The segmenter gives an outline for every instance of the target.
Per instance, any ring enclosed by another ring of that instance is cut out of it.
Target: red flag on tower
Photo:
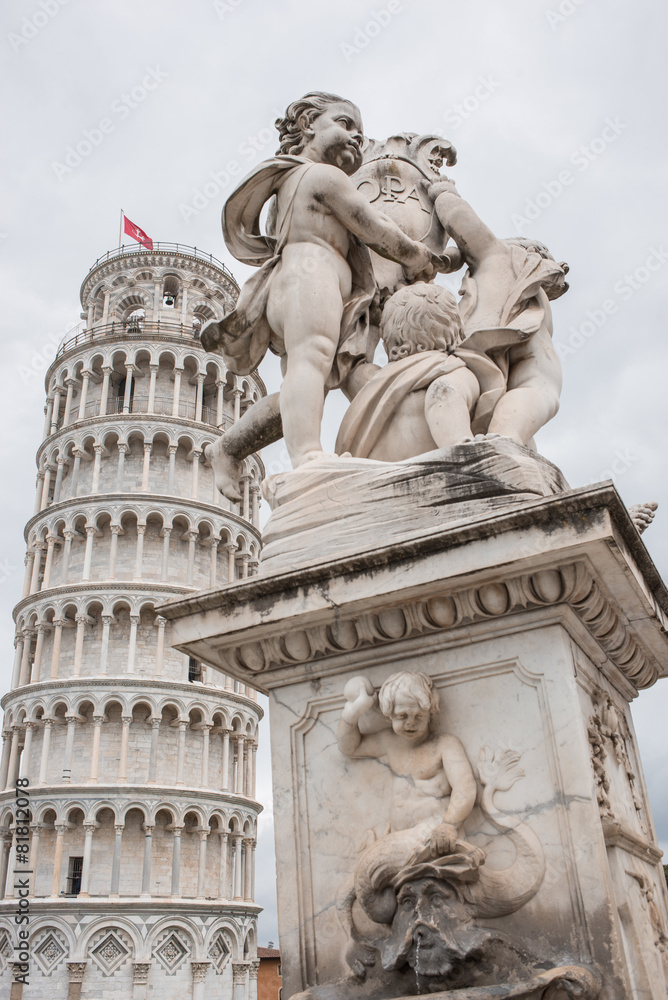
[[[153,241],[141,228],[132,222],[124,215],[124,232],[133,239],[139,242],[149,250],[153,250]]]

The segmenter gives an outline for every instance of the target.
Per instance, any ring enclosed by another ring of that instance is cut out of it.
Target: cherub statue
[[[243,287],[235,310],[220,320],[205,325],[200,339],[208,351],[220,346],[229,370],[244,375],[257,366],[269,348],[282,357],[283,380],[279,402],[285,443],[294,468],[321,455],[320,430],[326,391],[340,385],[357,359],[366,357],[368,310],[376,288],[366,245],[402,265],[409,282],[420,276],[433,277],[436,266],[429,249],[405,235],[397,225],[370,205],[349,178],[362,164],[363,127],[359,110],[353,103],[331,94],[314,92],[291,104],[277,124],[280,140],[280,154],[255,168],[230,196],[223,210],[223,229],[228,248],[238,260],[261,268]],[[274,237],[260,235],[260,211],[271,200]]]
[[[376,694],[368,678],[356,677],[349,681],[343,691],[347,701],[342,713],[337,734],[339,750],[347,756],[385,758],[394,776],[392,800],[390,810],[390,834],[411,829],[414,836],[395,838],[396,847],[402,851],[404,843],[413,852],[416,836],[422,849],[426,846],[433,858],[454,851],[459,839],[460,828],[475,804],[477,788],[473,770],[460,740],[452,734],[434,734],[432,724],[439,710],[439,697],[428,674],[403,671],[389,677]],[[377,705],[391,726],[378,732],[363,735],[359,727],[359,718]]]

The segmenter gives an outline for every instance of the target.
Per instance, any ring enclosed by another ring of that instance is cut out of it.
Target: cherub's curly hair
[[[429,711],[431,719],[438,713],[440,706],[439,692],[434,688],[433,681],[429,676],[421,672],[402,671],[389,677],[381,687],[378,696],[380,710],[388,719],[392,715],[398,694],[408,695],[416,701],[424,711]]]
[[[284,117],[276,119],[275,126],[279,133],[280,146],[276,153],[297,155],[302,152],[306,143],[306,138],[303,127],[303,117],[309,124],[327,110],[328,106],[334,103],[346,103],[356,107],[352,102],[336,95],[324,92],[311,92],[290,104],[287,108]]]
[[[385,305],[381,323],[381,335],[389,360],[396,360],[403,356],[429,350],[445,351],[456,347],[462,339],[462,324],[455,296],[442,286],[423,281],[398,289]]]

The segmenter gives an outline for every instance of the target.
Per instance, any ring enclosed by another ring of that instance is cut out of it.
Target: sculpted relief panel
[[[581,959],[588,949],[574,928],[582,906],[575,885],[573,852],[556,792],[555,748],[549,746],[550,720],[539,680],[511,663],[480,668],[467,679],[434,680],[423,672],[399,671],[375,689],[367,676],[354,677],[345,683],[343,709],[339,695],[312,699],[307,717],[292,728],[296,768],[304,774],[296,833],[297,843],[308,842],[307,825],[321,829],[312,856],[302,853],[298,867],[307,869],[299,888],[299,921],[305,981],[338,982],[336,996],[382,997],[486,985],[530,984],[536,975],[548,976],[533,988],[573,975],[583,997],[596,996],[597,973]],[[546,970],[544,934],[532,935],[529,904],[537,897],[539,914],[561,881],[559,904],[554,919],[555,938],[571,942],[551,953]],[[526,719],[525,731],[511,749],[504,745],[503,705],[509,699]],[[497,694],[500,714],[488,724],[471,718],[472,710]],[[308,995],[321,996],[320,987],[313,987]],[[504,916],[503,931],[494,922]]]

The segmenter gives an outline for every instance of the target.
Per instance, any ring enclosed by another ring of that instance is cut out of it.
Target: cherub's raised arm
[[[327,182],[315,197],[328,207],[346,227],[351,232],[380,255],[399,263],[414,273],[430,268],[432,255],[424,244],[413,241],[388,217],[377,211],[355,187],[349,178],[337,168],[328,168]]]
[[[362,735],[358,723],[361,716],[376,704],[377,699],[372,684],[365,677],[357,677],[350,680],[346,685],[344,694],[347,700],[343,709],[337,732],[339,750],[347,756],[356,757],[378,757],[384,754],[384,741],[381,733],[377,734]]]
[[[502,243],[482,221],[470,205],[459,196],[451,181],[443,181],[432,186],[429,190],[430,196],[435,198],[435,209],[441,223],[448,234],[455,242],[469,264],[476,264],[488,253]]]

